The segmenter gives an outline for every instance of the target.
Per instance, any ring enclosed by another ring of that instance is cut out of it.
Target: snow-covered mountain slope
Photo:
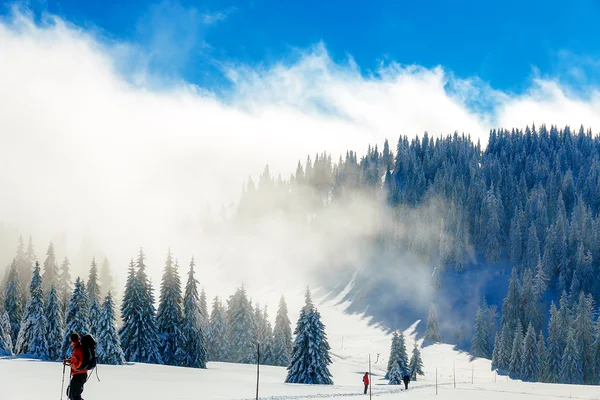
[[[408,392],[400,391],[400,386],[390,386],[382,379],[386,368],[391,336],[382,328],[357,315],[347,315],[338,297],[319,305],[330,343],[333,362],[331,369],[335,385],[329,386],[317,386],[284,384],[286,368],[261,366],[259,395],[261,399],[281,400],[292,399],[330,399],[363,396],[361,377],[368,369],[368,358],[371,353],[373,380],[373,397],[384,400],[403,398],[419,399],[436,398],[436,368],[439,399],[556,399],[560,398],[599,399],[598,387],[523,383],[493,374],[488,360],[471,361],[468,354],[455,351],[451,345],[438,344],[424,348],[422,352],[426,375],[410,385]],[[86,400],[120,400],[141,399],[145,400],[254,399],[256,395],[256,365],[209,363],[207,370],[201,370],[143,364],[120,366],[100,366],[98,371],[101,381],[97,381],[95,375],[90,377],[83,394]],[[0,400],[34,400],[51,398],[58,399],[61,383],[62,364],[24,359],[1,359],[0,364]],[[414,335],[410,327],[406,332],[408,349],[412,349]],[[456,370],[456,380],[452,377]]]

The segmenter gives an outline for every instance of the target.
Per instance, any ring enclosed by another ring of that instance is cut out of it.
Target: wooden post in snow
[[[438,378],[437,374],[438,376],[437,371],[437,366],[436,368],[436,386],[435,384],[436,390],[436,396],[438,393],[438,380],[437,378]]]
[[[260,343],[257,343],[257,377],[256,396],[256,400],[260,399],[259,398],[259,377],[260,369],[259,371],[260,361]]]
[[[453,387],[456,388],[456,381],[455,377],[456,379],[455,370],[455,362],[453,362],[453,380],[454,384]]]

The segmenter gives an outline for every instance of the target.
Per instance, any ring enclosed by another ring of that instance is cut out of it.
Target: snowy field
[[[372,358],[373,397],[383,400],[404,398],[419,399],[431,398],[476,400],[487,399],[600,399],[600,387],[521,383],[490,372],[489,360],[470,361],[468,354],[457,352],[448,345],[433,345],[422,350],[426,375],[411,383],[407,392],[401,391],[399,386],[390,386],[383,380],[391,338],[383,329],[369,325],[367,320],[355,315],[344,315],[342,306],[335,306],[333,301],[319,306],[330,342],[333,363],[330,368],[335,384],[331,386],[316,386],[284,384],[286,368],[261,366],[259,398],[275,400],[296,399],[329,399],[363,397],[362,376],[368,369],[369,352]],[[83,396],[87,400],[147,400],[254,399],[256,394],[256,366],[211,362],[206,370],[140,364],[121,366],[99,366],[100,383],[93,375],[88,381]],[[18,400],[60,399],[62,364],[24,359],[1,359],[0,367],[0,400]],[[411,351],[414,338],[410,329],[405,332],[407,336],[407,349]],[[437,371],[438,393],[436,397],[436,367]],[[452,378],[456,370],[456,380]]]

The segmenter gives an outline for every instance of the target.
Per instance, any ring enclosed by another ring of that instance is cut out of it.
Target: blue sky
[[[152,55],[150,65],[159,74],[184,79],[208,88],[226,83],[219,66],[223,63],[242,63],[246,65],[265,65],[294,57],[295,49],[306,49],[322,41],[333,59],[341,62],[352,56],[364,74],[376,70],[380,63],[394,61],[401,64],[416,64],[429,68],[439,65],[459,78],[478,77],[496,89],[519,94],[528,87],[533,76],[554,77],[579,89],[596,83],[599,77],[600,43],[597,39],[597,22],[600,15],[600,1],[580,0],[570,2],[550,0],[514,1],[414,1],[382,0],[373,2],[340,0],[315,1],[247,0],[242,1],[222,0],[192,1],[188,0],[153,2],[137,0],[120,1],[106,0],[34,0],[27,5],[38,16],[48,12],[87,29],[99,30],[106,38],[136,44]]]

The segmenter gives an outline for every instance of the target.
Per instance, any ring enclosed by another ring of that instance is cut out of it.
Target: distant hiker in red
[[[363,377],[364,389],[364,394],[367,394],[367,390],[369,386],[369,378],[368,373],[365,373]]]
[[[85,382],[87,381],[87,370],[83,369],[79,369],[83,363],[84,357],[83,347],[81,346],[79,335],[74,332],[71,336],[73,350],[71,359],[65,359],[64,363],[71,366],[71,378],[69,386],[67,389],[67,395],[70,400],[83,400],[81,396]]]

